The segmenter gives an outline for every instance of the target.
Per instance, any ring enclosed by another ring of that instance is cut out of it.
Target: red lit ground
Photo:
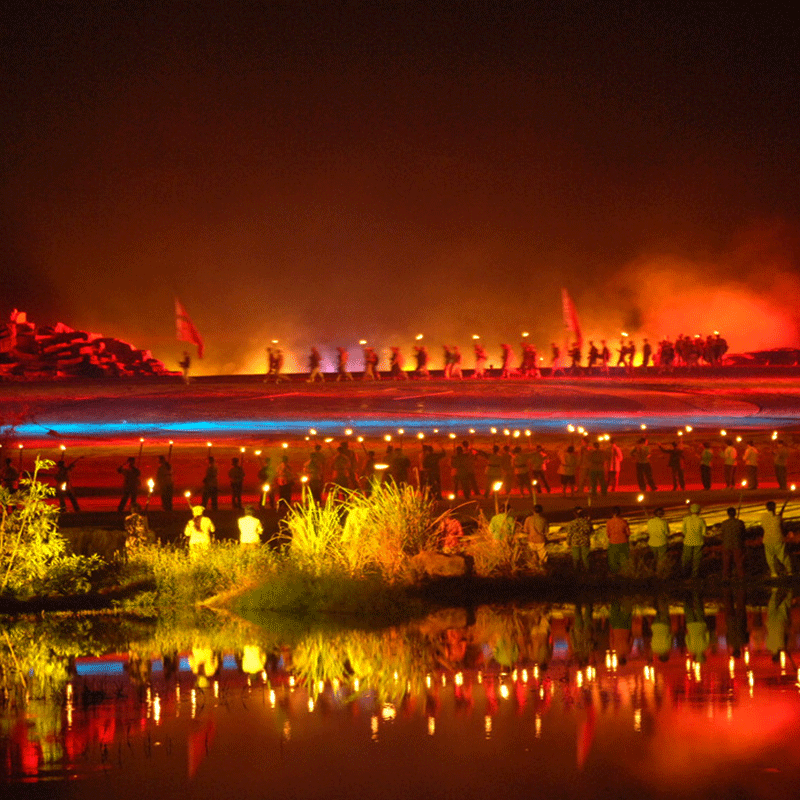
[[[225,475],[231,459],[245,446],[245,499],[258,497],[256,448],[276,459],[285,452],[299,471],[313,443],[364,437],[364,447],[384,453],[384,435],[392,435],[394,446],[401,442],[416,464],[422,432],[426,442],[448,449],[466,437],[478,449],[489,450],[493,442],[515,446],[541,442],[551,455],[546,474],[552,486],[558,486],[556,451],[582,438],[567,431],[567,425],[586,426],[588,442],[606,431],[616,436],[627,456],[645,424],[652,444],[669,443],[681,427],[686,451],[687,488],[695,497],[699,488],[696,449],[706,438],[718,449],[723,429],[746,442],[751,437],[761,451],[760,471],[767,496],[775,493],[771,454],[775,429],[793,447],[789,465],[790,481],[800,473],[800,453],[793,444],[800,441],[800,381],[775,369],[754,377],[732,372],[730,377],[680,376],[629,379],[565,378],[538,380],[394,381],[310,384],[297,380],[275,385],[251,378],[201,378],[186,386],[172,377],[153,381],[28,384],[7,384],[0,387],[3,424],[20,423],[5,429],[4,449],[18,465],[21,450],[23,468],[31,469],[34,453],[53,460],[65,444],[68,460],[84,455],[72,475],[84,509],[112,511],[120,482],[116,469],[128,455],[138,456],[141,436],[143,480],[155,473],[158,454],[168,454],[168,440],[174,440],[172,456],[177,492],[189,488],[196,494],[202,478],[209,440],[220,467],[221,505],[227,505]],[[633,465],[627,457],[620,476],[623,493],[608,498],[607,502],[635,503],[636,484]],[[656,481],[661,489],[672,485],[665,455],[656,449],[653,460]],[[687,493],[648,496],[647,503],[683,504]],[[712,492],[717,502],[730,503],[739,493]],[[574,504],[551,497],[547,504],[555,509]],[[714,483],[720,486],[722,465],[714,464]],[[445,491],[450,487],[447,461],[442,473]],[[745,500],[765,493],[748,492]]]

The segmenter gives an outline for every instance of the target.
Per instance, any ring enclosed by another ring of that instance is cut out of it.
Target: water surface
[[[790,594],[777,589],[756,598],[733,591],[718,597],[624,598],[613,603],[481,607],[473,611],[448,608],[403,629],[326,633],[284,629],[269,619],[263,628],[233,618],[211,615],[180,621],[91,616],[8,623],[0,639],[3,696],[0,712],[0,776],[13,797],[115,798],[370,797],[575,797],[794,797],[800,772],[799,607]]]

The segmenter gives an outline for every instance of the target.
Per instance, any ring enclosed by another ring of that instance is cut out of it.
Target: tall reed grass
[[[408,579],[410,575],[409,557],[435,545],[437,520],[433,503],[427,493],[422,493],[409,486],[401,486],[389,482],[376,485],[369,497],[352,492],[341,502],[337,502],[330,494],[324,503],[319,504],[307,493],[300,504],[291,509],[283,524],[288,539],[287,558],[293,566],[316,576],[326,573],[340,573],[350,578],[361,578],[376,573],[389,582]]]

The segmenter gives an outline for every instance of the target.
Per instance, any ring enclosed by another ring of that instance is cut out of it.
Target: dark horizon
[[[308,347],[356,346],[359,339],[409,347],[421,332],[433,349],[448,340],[467,348],[475,332],[493,349],[527,331],[541,349],[563,334],[559,292],[564,285],[574,297],[587,336],[617,338],[620,330],[654,338],[722,330],[735,350],[799,344],[795,310],[799,293],[797,33],[786,12],[719,6],[668,11],[626,1],[604,9],[591,5],[405,5],[388,7],[284,3],[241,7],[205,6],[46,8],[23,2],[4,31],[6,101],[2,193],[3,317],[17,306],[39,323],[59,322],[129,340],[171,363],[185,347],[174,339],[173,297],[179,296],[207,343],[206,372],[252,369],[271,339],[278,338],[303,366]]]

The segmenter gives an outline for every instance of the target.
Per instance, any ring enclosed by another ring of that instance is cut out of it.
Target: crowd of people
[[[447,439],[448,447],[419,440],[413,450],[399,438],[382,444],[380,452],[359,441],[356,450],[354,439],[344,439],[335,447],[331,438],[313,445],[301,460],[285,451],[274,459],[260,449],[248,465],[250,494],[256,486],[258,505],[276,508],[281,501],[291,505],[306,489],[318,502],[330,492],[368,491],[375,481],[389,480],[426,489],[435,500],[519,495],[531,497],[560,490],[564,496],[605,495],[624,490],[619,478],[623,470],[635,474],[636,487],[643,493],[659,491],[653,472],[653,459],[663,460],[670,481],[661,489],[674,491],[686,489],[688,469],[690,481],[709,491],[713,488],[756,490],[767,480],[781,491],[788,491],[788,465],[791,454],[797,450],[773,433],[768,445],[756,447],[754,438],[744,442],[727,436],[717,441],[690,442],[686,436],[652,445],[645,435],[625,450],[614,436],[602,435],[593,440],[580,427],[565,445],[553,450],[527,439],[512,438],[510,443],[493,442],[485,446],[473,439]],[[162,510],[172,511],[176,484],[170,456],[159,455],[155,472],[145,490],[139,460],[132,456],[116,469],[122,481],[118,512],[137,502],[142,494],[158,496]],[[188,495],[200,494],[202,506],[217,510],[223,477],[232,508],[241,510],[248,474],[240,456],[232,457],[221,474],[216,458],[208,454],[199,488]],[[62,455],[50,474],[61,511],[80,509],[71,477],[82,456],[68,463]],[[0,483],[12,492],[17,488],[21,472],[12,458],[6,457],[0,473]]]
[[[786,502],[778,512],[776,502],[769,500],[757,521],[763,532],[762,540],[764,555],[771,578],[793,575],[791,561],[787,551],[782,517]],[[680,531],[682,538],[680,565],[680,576],[695,579],[700,578],[700,569],[707,536],[707,524],[702,515],[702,507],[693,502],[681,522]],[[722,559],[722,579],[727,580],[734,576],[731,568],[735,566],[735,577],[741,581],[745,576],[745,546],[746,526],[740,518],[738,509],[732,506],[726,510],[726,519],[719,525]],[[608,573],[623,574],[631,564],[632,557],[630,524],[616,505],[605,525],[608,542],[607,549]],[[672,532],[664,516],[664,508],[658,507],[647,517],[647,547],[651,555],[653,570],[661,578],[670,577],[671,566],[667,559],[669,541]],[[590,572],[589,558],[593,524],[586,510],[579,506],[574,509],[574,518],[567,524],[567,541],[576,572]]]
[[[645,337],[639,349],[633,339],[624,334],[617,345],[609,345],[606,340],[573,343],[564,349],[552,341],[547,359],[525,335],[519,346],[519,357],[511,344],[501,343],[498,367],[489,361],[486,348],[477,336],[473,337],[473,360],[471,377],[481,379],[490,376],[504,378],[537,378],[543,375],[610,375],[612,367],[632,375],[635,368],[643,371],[652,368],[667,372],[676,367],[718,366],[728,350],[728,343],[718,332],[703,337],[699,334],[693,337],[680,335],[673,341],[667,337],[654,346]],[[387,377],[406,381],[409,376],[424,379],[431,378],[431,358],[427,346],[419,342],[412,349],[413,368],[406,371],[404,354],[399,346],[391,346],[388,352]],[[442,377],[446,379],[462,379],[464,375],[464,357],[458,345],[442,345]],[[288,378],[284,373],[284,353],[277,344],[267,348],[267,372],[265,381],[277,383]],[[363,361],[361,380],[378,380],[382,377],[379,351],[362,342]],[[308,359],[307,382],[325,381],[325,374],[322,370],[322,355],[317,347],[311,347]],[[349,363],[349,350],[344,347],[337,347],[335,381],[352,381],[353,377]],[[180,362],[185,374],[189,363]]]
[[[712,490],[714,471],[721,472],[721,488],[740,490],[740,496],[764,483],[760,470],[768,462],[772,468],[771,482],[781,491],[789,492],[787,466],[792,449],[774,433],[768,446],[756,447],[753,439],[744,444],[732,438],[692,444],[679,439],[653,446],[644,435],[625,451],[613,437],[603,435],[590,442],[586,436],[553,452],[540,443],[502,444],[495,442],[483,449],[467,438],[448,447],[421,441],[413,453],[400,442],[385,441],[380,455],[360,440],[361,454],[351,447],[353,440],[346,438],[334,447],[332,438],[312,445],[301,462],[284,451],[276,460],[259,450],[254,466],[258,489],[258,502],[243,503],[247,473],[241,456],[232,457],[226,472],[231,507],[242,512],[239,522],[242,544],[258,544],[264,529],[255,514],[256,507],[285,511],[305,493],[319,502],[331,494],[338,500],[357,490],[368,494],[383,481],[416,486],[436,500],[481,497],[493,500],[496,509],[487,526],[496,540],[522,536],[534,561],[543,567],[547,562],[548,523],[539,498],[556,490],[556,479],[564,496],[586,495],[591,506],[591,497],[621,491],[620,472],[625,462],[630,460],[642,500],[658,491],[651,463],[653,456],[662,458],[672,478],[671,490],[686,488],[684,465],[692,462],[703,490]],[[131,543],[153,541],[145,520],[152,496],[158,496],[162,510],[172,512],[176,485],[170,456],[159,455],[155,478],[148,481],[146,506],[138,503],[143,490],[140,464],[133,455],[117,468],[122,481],[118,512],[128,511],[126,526]],[[192,516],[185,529],[190,552],[198,552],[209,545],[215,526],[205,512],[219,510],[220,472],[215,456],[208,454],[199,490],[183,493]],[[769,500],[759,522],[764,532],[764,553],[771,575],[792,572],[776,502]],[[707,531],[699,503],[692,503],[680,527],[683,535],[681,566],[686,574],[697,578]],[[623,572],[631,558],[630,527],[617,505],[605,525],[608,541],[608,571],[613,574]],[[724,577],[730,577],[732,566],[742,578],[745,527],[732,506],[720,528]],[[587,571],[593,526],[588,509],[579,505],[566,528],[567,542],[577,571]],[[647,520],[648,543],[656,573],[663,572],[670,531],[662,508],[656,508]],[[51,474],[61,511],[80,508],[70,479],[80,457],[69,462],[62,455]],[[519,522],[508,502],[512,494],[531,497],[534,512]],[[17,490],[20,474],[11,458],[6,458],[0,478],[6,490]],[[456,529],[443,532],[444,550],[457,551],[460,532]],[[737,471],[743,466],[745,478],[738,480]]]

